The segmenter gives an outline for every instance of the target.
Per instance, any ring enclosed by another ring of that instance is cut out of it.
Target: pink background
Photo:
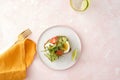
[[[43,64],[40,60],[37,54],[36,55],[34,60],[32,64],[27,71],[27,76],[26,80],[120,80],[120,0],[91,0],[91,2],[90,6],[87,11],[83,12],[77,12],[75,11],[70,7],[69,0],[0,0],[0,51],[2,52],[4,51],[14,43],[19,33],[28,28],[32,29],[32,35],[29,37],[37,43],[39,37],[43,31],[49,27],[56,25],[66,25],[72,27],[78,34],[81,39],[82,43],[82,50],[81,54],[82,54],[77,64],[73,67],[67,70],[63,71],[55,71],[50,69]]]

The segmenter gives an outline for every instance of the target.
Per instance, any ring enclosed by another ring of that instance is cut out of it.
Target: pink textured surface
[[[0,0],[0,51],[15,41],[18,34],[22,31],[27,28],[31,29],[33,33],[30,37],[32,39],[37,43],[37,41],[40,35],[43,31],[49,27],[56,25],[64,25],[71,26],[78,34],[82,41],[82,50],[81,54],[82,54],[77,64],[73,67],[67,70],[63,71],[55,71],[48,68],[41,62],[37,54],[32,64],[28,70],[27,71],[27,76],[26,80],[120,80],[120,0],[91,0],[91,4],[88,10],[82,13],[78,12],[76,12],[70,7],[69,0],[51,0],[53,1],[47,0]]]

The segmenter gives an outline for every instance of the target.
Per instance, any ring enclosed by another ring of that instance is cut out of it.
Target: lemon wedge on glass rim
[[[76,11],[82,12],[86,10],[89,6],[90,2],[89,0],[70,0],[70,6]]]

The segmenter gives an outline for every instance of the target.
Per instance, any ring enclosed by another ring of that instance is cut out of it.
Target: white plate
[[[37,50],[41,60],[42,60],[42,62],[50,68],[51,68],[55,70],[63,70],[67,69],[71,67],[75,64],[78,59],[80,55],[81,48],[81,44],[80,40],[78,36],[72,29],[62,25],[57,25],[59,26],[56,26],[49,28],[43,32],[38,41],[38,43]],[[59,59],[53,62],[49,62],[51,61],[44,55],[46,53],[41,51],[45,50],[44,49],[44,45],[46,42],[46,41],[55,36],[57,36],[60,35],[67,36],[70,42],[71,47],[71,51],[67,54],[60,56]],[[78,55],[76,61],[72,61],[72,53],[74,49],[78,48],[76,49],[78,49],[78,53],[77,53]]]

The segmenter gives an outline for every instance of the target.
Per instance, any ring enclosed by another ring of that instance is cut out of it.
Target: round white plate
[[[56,26],[49,28],[43,32],[38,41],[37,50],[41,60],[42,60],[42,62],[50,68],[54,69],[55,70],[63,70],[67,69],[71,67],[75,64],[78,59],[80,55],[81,48],[81,44],[80,40],[78,36],[72,29],[62,25],[57,25],[59,26]],[[44,54],[46,53],[41,51],[45,50],[44,49],[44,45],[46,42],[47,41],[51,38],[55,36],[59,36],[60,35],[67,36],[70,42],[71,47],[71,51],[67,54],[60,56],[59,59],[53,62],[51,62]],[[76,60],[74,61],[72,61],[72,53],[74,49],[76,49],[77,47],[78,51],[77,55],[78,55]]]

